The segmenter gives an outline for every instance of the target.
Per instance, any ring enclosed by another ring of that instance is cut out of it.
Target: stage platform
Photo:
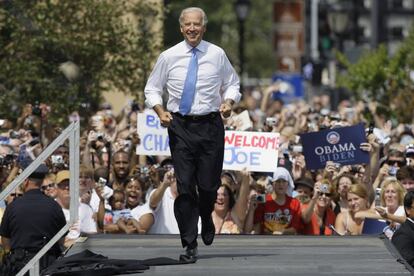
[[[412,275],[412,269],[399,260],[400,256],[395,251],[389,241],[375,236],[341,237],[285,236],[220,235],[216,237],[212,246],[204,246],[199,237],[199,259],[195,264],[155,266],[141,273],[127,275],[231,275],[363,275]],[[95,253],[101,254],[113,259],[147,259],[159,257],[166,257],[176,259],[183,252],[178,235],[107,235],[92,235],[83,242],[77,242],[66,254],[71,255],[87,249]]]

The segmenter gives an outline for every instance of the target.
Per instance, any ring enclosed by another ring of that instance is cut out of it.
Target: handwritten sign
[[[266,172],[271,172],[275,170],[277,166],[279,141],[279,133],[236,131],[225,131],[225,147],[223,169],[228,170],[242,170],[246,167],[249,171]],[[138,133],[141,139],[141,143],[137,148],[137,154],[144,155],[157,155],[170,156],[169,141],[167,129],[161,126],[158,116],[153,110],[145,110],[144,113],[138,113]]]
[[[153,155],[170,156],[169,140],[168,135],[167,129],[161,126],[159,118],[157,114],[153,110],[147,109],[142,113],[138,113],[137,128],[138,132],[141,142],[137,147],[136,153],[140,155]]]
[[[236,131],[225,131],[225,152],[224,156],[223,169],[228,170],[242,170],[246,167],[249,171],[264,172],[273,172],[277,167],[279,140],[279,133]]]

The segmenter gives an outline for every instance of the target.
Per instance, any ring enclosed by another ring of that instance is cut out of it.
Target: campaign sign
[[[272,83],[278,83],[279,88],[277,91],[273,91],[272,98],[273,100],[278,99],[282,99],[285,103],[289,103],[295,100],[304,98],[303,78],[301,74],[293,73],[285,74],[280,73],[272,75]]]
[[[138,113],[137,126],[138,134],[140,138],[141,142],[137,147],[136,153],[142,155],[155,155],[170,156],[169,140],[168,135],[167,128],[162,127],[158,116],[154,111],[149,109],[145,109],[143,113]]]
[[[271,133],[239,131],[225,131],[225,147],[223,169],[228,170],[242,170],[246,167],[249,171],[266,172],[271,172],[275,170],[277,166],[279,141],[279,133]],[[170,156],[169,139],[167,129],[161,126],[159,118],[155,112],[147,109],[142,113],[138,113],[138,120],[137,125],[138,132],[141,142],[137,147],[137,154],[144,155],[157,155]]]
[[[369,162],[369,153],[361,150],[359,146],[362,142],[367,142],[363,124],[359,124],[354,126],[330,129],[317,132],[313,132],[300,135],[301,137],[306,164],[307,169],[315,169],[324,168],[327,161],[331,161],[345,165],[367,163]]]
[[[223,170],[242,170],[246,167],[249,171],[262,172],[272,172],[276,170],[277,166],[279,141],[279,133],[259,132],[235,131],[225,131],[225,150],[223,166]]]

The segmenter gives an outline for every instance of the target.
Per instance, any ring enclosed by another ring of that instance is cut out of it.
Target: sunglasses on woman
[[[41,190],[44,191],[45,191],[50,188],[54,188],[55,187],[55,183],[49,183],[51,184],[43,185],[41,186]]]

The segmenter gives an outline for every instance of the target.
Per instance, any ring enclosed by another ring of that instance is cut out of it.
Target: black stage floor
[[[344,237],[281,236],[222,235],[217,236],[212,246],[203,246],[199,237],[199,258],[196,264],[160,266],[152,267],[139,275],[257,275],[383,275],[411,275],[411,268],[405,266],[389,241],[372,236]],[[68,251],[67,255],[71,255],[87,249],[114,259],[147,259],[159,257],[177,258],[182,251],[178,235],[95,235],[89,237],[83,242],[78,242]]]

